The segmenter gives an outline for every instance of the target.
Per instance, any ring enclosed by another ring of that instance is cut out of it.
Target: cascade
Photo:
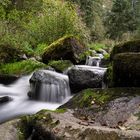
[[[0,84],[0,97],[7,96],[11,98],[12,99],[11,101],[0,104],[0,123],[2,123],[9,120],[22,115],[29,114],[33,114],[43,109],[54,110],[56,109],[63,104],[68,101],[71,97],[72,96],[66,96],[70,94],[69,89],[68,91],[63,98],[61,103],[59,102],[60,103],[52,102],[54,103],[48,102],[44,102],[40,101],[30,100],[29,99],[27,95],[30,89],[29,79],[31,78],[31,75],[28,76],[24,76],[20,78],[15,82],[9,85],[6,85]],[[51,88],[53,93],[54,93],[54,85],[52,84]],[[42,97],[39,97],[42,99],[43,97],[45,95],[41,95]],[[52,99],[54,95],[52,94],[51,100]],[[43,91],[44,89],[45,88],[46,91],[46,87],[44,87],[43,87]],[[68,83],[64,81],[64,84]],[[63,86],[64,85],[62,85],[61,90]],[[65,89],[66,91],[66,88]]]
[[[100,65],[101,60],[103,57],[103,55],[102,54],[98,54],[98,56],[94,57],[89,56],[87,57],[85,65],[94,66],[95,66],[99,67]]]
[[[67,75],[61,74],[53,71],[45,70],[41,70],[34,73],[30,80],[31,88],[31,97],[32,99],[36,99],[41,101],[54,102],[61,102],[70,95],[69,79]]]

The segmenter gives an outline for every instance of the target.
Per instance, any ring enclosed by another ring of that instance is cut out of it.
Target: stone
[[[135,53],[140,52],[140,40],[133,40],[135,41],[130,41],[120,44],[119,44],[115,46],[114,47],[112,51],[110,57],[112,61],[113,59],[114,58],[116,54],[121,53],[134,52]]]
[[[83,44],[82,45],[78,39],[72,36],[66,36],[62,38],[61,38],[53,43],[45,49],[44,53],[43,54],[42,59],[44,63],[47,63],[51,60],[69,60],[74,63],[78,63],[80,60],[80,54],[82,54],[85,50],[85,46]]]
[[[69,77],[71,91],[73,92],[77,92],[83,90],[81,89],[92,88],[100,88],[102,87],[103,77],[104,79],[104,74],[106,70],[106,68],[95,67],[91,66],[77,65],[74,66],[69,69],[68,69],[67,73]]]
[[[0,84],[4,84],[7,85],[12,83],[16,81],[17,79],[18,81],[19,76],[12,75],[0,74]]]
[[[140,87],[140,53],[122,53],[115,55],[113,62],[113,78],[114,86],[119,87]]]
[[[68,96],[70,96],[69,81],[68,76],[63,74],[58,73],[53,71],[47,70],[41,70],[34,72],[30,80],[30,85],[31,89],[29,93],[28,94],[31,99],[42,100],[40,101],[57,102],[61,102]]]
[[[0,104],[8,102],[12,100],[12,98],[8,96],[2,96],[4,97],[0,97]]]

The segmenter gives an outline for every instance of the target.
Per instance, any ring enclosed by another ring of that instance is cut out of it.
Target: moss
[[[105,49],[109,47],[105,46],[105,44],[96,43],[92,43],[87,46],[92,50],[93,50],[97,51],[101,49]]]
[[[26,116],[21,117],[21,119],[18,125],[18,130],[19,140],[26,140],[31,134],[33,129],[33,125],[34,123],[33,117],[32,117],[28,115]]]
[[[115,55],[119,53],[132,52],[140,52],[140,40],[132,40],[134,41],[130,41],[120,44],[119,44],[115,46],[114,47],[111,53],[111,59],[113,59]]]
[[[121,54],[117,54],[114,58],[113,65],[113,78],[114,86],[129,87],[139,87],[140,85],[139,86],[140,80],[140,53],[119,53]]]
[[[42,68],[46,68],[48,66],[40,62],[31,60],[23,60],[25,61],[21,61],[13,63],[5,64],[4,66],[4,64],[0,66],[0,74],[4,74],[15,75],[20,75],[29,74],[35,70]]]
[[[89,108],[95,105],[98,105],[100,110],[102,105],[103,106],[107,104],[108,102],[120,97],[133,96],[140,95],[140,88],[109,88],[107,89],[88,89],[84,90],[81,92],[77,94],[65,104],[60,107],[61,108],[85,108],[85,107]]]
[[[80,42],[78,38],[70,35],[71,36],[65,36],[59,39],[46,48],[45,47],[44,52],[42,58],[44,63],[48,63],[49,60],[58,60],[62,59],[65,60],[69,60],[74,63],[78,62],[79,60],[79,56],[85,49],[85,48]]]
[[[47,64],[50,66],[56,70],[56,71],[61,72],[65,71],[69,66],[70,68],[73,64],[68,60],[60,60],[56,61],[51,61]]]
[[[24,140],[28,139],[30,135],[32,135],[33,130],[37,129],[35,128],[40,129],[40,126],[46,125],[44,126],[49,128],[50,129],[51,129],[55,127],[60,123],[59,120],[53,121],[52,116],[51,118],[51,113],[64,113],[68,110],[64,109],[58,109],[54,111],[48,110],[46,110],[44,109],[33,115],[28,115],[21,117],[20,122],[18,126],[18,130],[19,140]]]

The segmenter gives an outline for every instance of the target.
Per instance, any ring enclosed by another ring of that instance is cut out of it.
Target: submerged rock
[[[16,81],[19,77],[19,76],[12,75],[0,74],[0,84],[4,84],[7,85],[12,83]]]
[[[12,100],[12,98],[8,96],[2,96],[4,97],[0,97],[0,104],[8,102]]]
[[[62,38],[61,38],[55,42],[53,43],[48,47],[46,49],[42,57],[42,59],[44,63],[48,63],[48,61],[53,60],[61,60],[61,59],[65,60],[69,60],[74,63],[75,63],[79,62],[80,58],[80,54],[85,50],[85,48],[80,42],[78,39],[72,36],[66,36]]]
[[[77,92],[83,90],[81,89],[92,88],[101,88],[102,86],[102,84],[105,72],[106,72],[106,69],[104,68],[97,67],[87,66],[81,65],[77,65],[73,67],[72,67],[69,69],[68,69],[67,73],[69,77],[70,85],[72,92]]]
[[[30,98],[39,100],[43,101],[54,102],[62,102],[66,97],[70,96],[69,80],[67,75],[61,74],[53,71],[45,70],[41,70],[34,72],[34,73],[30,80],[31,90],[29,94],[30,96]]]

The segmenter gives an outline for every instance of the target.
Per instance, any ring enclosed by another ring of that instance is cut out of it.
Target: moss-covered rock
[[[109,102],[117,98],[128,96],[133,96],[140,95],[140,89],[138,88],[109,88],[107,89],[87,89],[82,91],[77,94],[71,99],[66,103],[60,107],[58,108],[67,108],[71,109],[80,108],[90,108],[91,106],[100,105],[98,106],[99,110],[103,108],[100,106],[103,106],[107,104]]]
[[[140,53],[122,53],[115,55],[113,63],[113,78],[114,86],[129,87],[140,87]]]
[[[75,37],[71,36],[66,36],[62,38],[61,38],[53,43],[45,49],[44,53],[42,57],[42,59],[44,63],[48,63],[49,60],[58,60],[62,59],[65,60],[69,60],[74,63],[75,63],[79,62],[80,58],[81,57],[79,57],[81,53],[85,50],[85,46],[81,44],[79,40]]]
[[[56,70],[58,72],[62,72],[66,70],[67,70],[67,68],[72,66],[73,64],[72,65],[71,61],[67,60],[60,60],[56,61],[55,60],[51,61],[47,64]]]
[[[6,44],[1,44],[0,47],[0,64],[4,63],[8,63],[13,62],[20,60],[20,57],[22,53],[21,52],[18,48],[13,47],[12,45]]]
[[[111,59],[113,59],[115,55],[119,53],[134,52],[140,52],[140,40],[136,40],[132,41],[129,41],[115,46],[112,51],[111,54]]]
[[[4,64],[0,66],[0,74],[3,75],[22,75],[29,74],[35,70],[43,68],[47,68],[48,66],[40,62],[32,60],[24,60],[22,61],[21,61],[13,63]]]

